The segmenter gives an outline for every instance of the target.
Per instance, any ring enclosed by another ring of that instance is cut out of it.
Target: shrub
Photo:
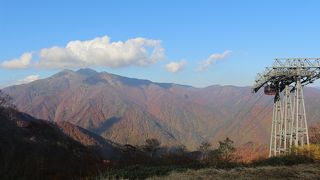
[[[310,143],[315,144],[320,144],[320,123],[316,123],[316,124],[310,127],[309,130],[309,135]]]
[[[219,157],[220,161],[225,162],[237,161],[236,160],[235,153],[236,149],[233,144],[234,142],[227,137],[225,140],[221,141],[219,141],[219,145],[218,149],[217,149],[219,153]]]
[[[314,160],[315,161],[320,161],[320,144],[310,144],[308,147],[308,145],[301,147],[294,147],[292,150],[292,152],[298,154],[296,155],[306,156]]]
[[[254,161],[250,164],[253,166],[260,166],[269,165],[273,166],[284,165],[293,165],[305,163],[309,163],[314,162],[313,159],[307,156],[303,155],[296,155],[290,154],[292,155],[286,155],[271,157],[266,159],[262,159]]]

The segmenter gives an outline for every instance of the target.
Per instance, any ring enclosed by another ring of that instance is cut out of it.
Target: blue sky
[[[234,0],[216,1],[193,0],[187,1],[152,0],[82,1],[36,1],[0,0],[0,87],[29,81],[27,79],[45,78],[65,68],[77,69],[79,62],[85,62],[81,67],[88,66],[100,71],[105,71],[125,76],[146,79],[159,82],[171,82],[202,87],[216,84],[244,86],[251,85],[257,73],[273,63],[273,59],[277,57],[320,57],[320,10],[320,1],[296,1],[292,0],[274,1],[238,1]],[[111,46],[104,47],[106,54],[113,58],[105,59],[93,53],[98,51],[75,51],[80,53],[69,61],[70,51],[65,48],[70,41],[79,41],[81,45],[85,41],[93,42],[97,38],[107,37]],[[12,69],[17,64],[4,63],[15,59],[19,61],[24,53],[32,53],[32,59],[30,65]],[[155,58],[150,54],[156,49],[164,50],[163,55]],[[50,49],[51,55],[40,56],[43,49]],[[127,42],[131,45],[116,46],[114,42]],[[58,52],[63,53],[63,57],[57,55],[52,47],[60,48]],[[133,47],[133,52],[128,55],[127,47]],[[199,70],[200,64],[207,64],[204,69]],[[145,59],[142,63],[139,59],[142,55]],[[64,67],[66,60],[68,65]]]

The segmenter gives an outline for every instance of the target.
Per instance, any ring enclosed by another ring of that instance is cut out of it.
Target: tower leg
[[[300,79],[298,79],[296,84],[295,101],[295,110],[294,114],[295,118],[293,124],[294,129],[293,134],[294,147],[295,146],[300,146],[309,145],[308,128],[306,118],[305,104],[304,101],[303,90]]]
[[[289,87],[287,84],[285,87],[284,95],[282,101],[279,100],[274,103],[273,110],[273,115],[271,133],[269,152],[269,157],[278,155],[288,153],[291,148],[292,136],[292,124],[294,117],[291,97]]]
[[[275,131],[274,133],[275,129],[275,115],[276,107],[276,103],[274,103],[273,108],[272,122],[271,129],[270,143],[269,152],[269,157],[274,156],[275,154]]]
[[[291,136],[292,122],[294,118],[293,111],[292,103],[290,94],[289,85],[286,85],[285,88],[283,101],[284,105],[283,125],[283,134],[282,132],[283,138],[283,145],[281,148],[283,149],[283,153],[287,153],[290,151],[291,147]]]
[[[281,101],[279,100],[278,100],[274,103],[273,110],[273,115],[271,132],[270,145],[269,156],[275,156],[279,154],[280,154],[280,145],[279,147],[281,140],[281,133],[282,111]]]

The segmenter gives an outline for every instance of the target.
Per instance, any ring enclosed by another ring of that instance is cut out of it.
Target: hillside
[[[42,120],[36,119],[24,113],[21,113],[15,110],[5,110],[0,107],[0,120],[1,124],[0,129],[0,179],[62,179],[68,179],[92,174],[96,174],[101,167],[101,160],[106,157],[115,154],[117,148],[102,138],[96,135],[80,133],[78,132],[83,130],[74,125],[64,123],[58,125],[54,123]],[[96,144],[98,139],[100,144]]]
[[[249,142],[253,142],[261,144],[268,144],[271,120],[272,97],[262,95],[262,91],[252,95],[250,87],[220,86],[216,85],[204,88],[197,88],[181,85],[165,83],[156,83],[146,80],[133,79],[103,72],[99,73],[90,69],[81,69],[77,71],[65,70],[48,78],[39,80],[26,84],[8,87],[3,90],[14,98],[14,102],[20,110],[38,118],[56,122],[66,121],[77,125],[118,143],[143,144],[146,138],[157,138],[164,144],[170,145],[175,144],[184,144],[190,149],[196,149],[201,141],[206,139],[214,144],[228,136],[239,145]],[[305,91],[305,98],[309,124],[319,121],[320,112],[317,108],[320,104],[320,90],[308,87]]]
[[[94,154],[99,155],[99,157],[106,159],[116,159],[120,157],[119,151],[123,148],[119,145],[111,141],[107,140],[106,139],[87,130],[72,124],[68,122],[57,122],[56,125],[61,129],[63,133],[86,147],[90,150],[94,152]]]

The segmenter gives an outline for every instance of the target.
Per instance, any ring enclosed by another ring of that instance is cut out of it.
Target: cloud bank
[[[29,83],[33,81],[41,79],[40,78],[40,76],[38,75],[30,75],[26,77],[17,81],[16,84],[24,84]]]
[[[98,37],[94,39],[85,41],[71,41],[64,47],[55,46],[50,48],[44,48],[33,54],[37,58],[33,58],[32,53],[25,53],[18,59],[14,59],[5,61],[0,65],[4,68],[14,69],[15,68],[24,68],[35,67],[49,69],[76,68],[94,66],[102,66],[116,68],[130,66],[144,66],[153,64],[164,58],[164,49],[161,45],[161,41],[157,40],[142,38],[138,38],[130,39],[124,42],[123,41],[111,42],[109,36],[104,36],[102,37]]]
[[[210,65],[211,65],[218,60],[224,59],[231,54],[231,51],[229,50],[224,51],[222,54],[212,54],[205,60],[200,62],[200,64],[197,70],[200,71],[204,71],[208,69]]]
[[[21,55],[20,58],[4,61],[1,65],[3,67],[9,69],[23,69],[29,67],[30,64],[32,59],[32,54],[30,53],[25,53]]]
[[[184,69],[184,67],[186,63],[185,61],[181,61],[179,62],[172,62],[168,63],[165,67],[167,71],[174,73],[178,72]]]

